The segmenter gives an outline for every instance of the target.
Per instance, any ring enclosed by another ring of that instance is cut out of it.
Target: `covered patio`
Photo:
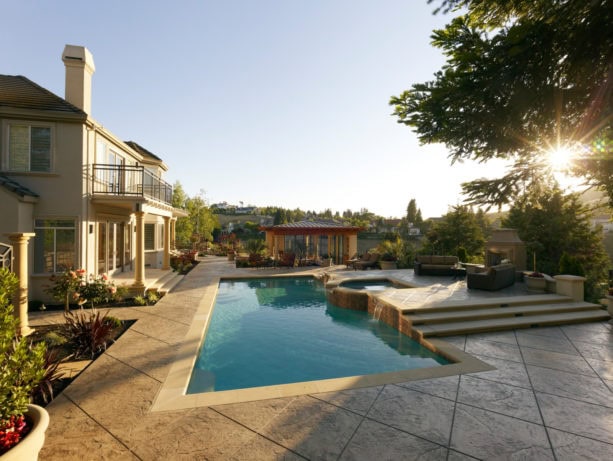
[[[270,254],[277,259],[285,253],[293,253],[308,261],[318,262],[330,258],[337,264],[343,264],[357,253],[357,234],[364,229],[358,226],[347,226],[331,221],[300,221],[292,223],[262,227],[266,234],[266,243]]]

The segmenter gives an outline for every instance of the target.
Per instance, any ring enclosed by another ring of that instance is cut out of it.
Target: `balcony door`
[[[111,274],[131,270],[131,235],[129,223],[117,220],[103,220],[98,222],[98,273],[104,273]]]

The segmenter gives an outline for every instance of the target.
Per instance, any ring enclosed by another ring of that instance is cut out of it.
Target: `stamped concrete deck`
[[[302,460],[439,459],[610,459],[613,452],[613,331],[611,322],[607,322],[452,337],[445,340],[496,368],[492,371],[405,382],[349,390],[172,411],[154,412],[150,410],[178,354],[199,305],[210,302],[209,282],[221,275],[242,274],[265,275],[275,270],[236,270],[225,260],[208,257],[155,306],[112,310],[116,317],[138,320],[112,347],[81,374],[48,408],[51,422],[40,460],[99,459],[125,460],[188,459]],[[428,280],[420,276],[424,293],[460,298],[490,294],[468,292],[462,282],[439,276]],[[32,316],[32,325],[61,321],[58,314],[43,313]],[[394,275],[411,279],[413,271],[399,271]],[[520,284],[505,292],[522,294]],[[377,276],[380,272],[370,271],[354,275]]]

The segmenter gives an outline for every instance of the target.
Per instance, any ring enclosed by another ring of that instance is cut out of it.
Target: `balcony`
[[[159,201],[169,205],[172,205],[172,186],[141,166],[98,164],[93,164],[92,180],[92,195],[101,195],[123,197],[143,197]]]

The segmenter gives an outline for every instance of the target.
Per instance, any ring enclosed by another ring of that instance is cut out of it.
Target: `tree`
[[[568,270],[570,259],[574,266],[583,268],[586,278],[586,297],[591,300],[597,295],[596,290],[599,284],[606,281],[609,258],[604,248],[600,228],[592,229],[589,219],[589,214],[581,203],[577,194],[564,195],[560,188],[555,185],[537,193],[529,193],[521,196],[511,208],[508,215],[503,221],[503,226],[517,229],[520,238],[535,251],[537,270],[552,275],[558,274],[561,267]],[[529,260],[531,255],[529,250]]]
[[[412,198],[409,202],[409,203],[407,207],[407,219],[408,223],[415,223],[417,216],[417,208],[415,199]]]
[[[186,201],[187,201],[188,197],[179,181],[176,181],[174,185],[173,184],[172,206],[176,208],[184,209]]]
[[[213,241],[213,230],[219,226],[218,220],[206,203],[202,197],[203,193],[191,199],[185,192],[179,182],[176,182],[173,188],[173,206],[187,211],[188,217],[178,217],[175,228],[175,239],[177,246],[186,248],[190,246],[192,242],[192,236],[197,234],[200,240]]]
[[[552,148],[571,148],[580,156],[573,166],[574,174],[582,176],[588,183],[606,191],[613,207],[613,152],[612,133],[613,103],[613,8],[609,0],[441,0],[439,10],[460,12],[445,28],[433,32],[432,43],[446,55],[447,62],[431,81],[412,85],[411,89],[390,100],[399,122],[414,128],[422,143],[444,143],[449,150],[452,162],[472,159],[483,162],[496,158],[511,160],[512,166],[504,177],[492,180],[477,180],[463,185],[470,203],[502,205],[527,190],[548,173],[544,154]]]
[[[475,214],[469,206],[456,206],[451,209],[441,220],[434,223],[426,234],[427,240],[424,246],[423,251],[429,252],[435,254],[450,254],[457,255],[458,248],[464,248],[469,257],[479,257],[483,254],[483,250],[485,239]]]

